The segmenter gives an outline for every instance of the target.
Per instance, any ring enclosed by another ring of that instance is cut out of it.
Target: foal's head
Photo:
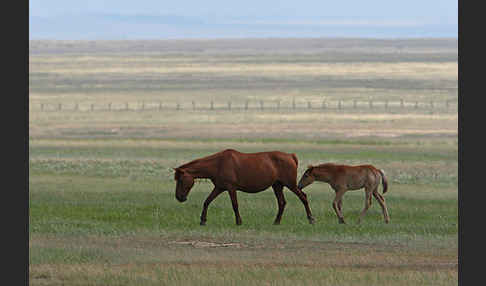
[[[314,182],[315,178],[313,174],[313,169],[315,168],[311,165],[309,165],[307,169],[302,176],[298,183],[298,188],[302,190],[304,188],[310,184]]]
[[[194,184],[194,177],[186,171],[182,169],[178,168],[173,169],[175,170],[174,179],[177,181],[176,186],[176,191],[175,195],[177,199],[179,202],[183,202],[187,200],[187,196]]]

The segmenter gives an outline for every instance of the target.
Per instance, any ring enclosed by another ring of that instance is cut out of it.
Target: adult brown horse
[[[205,226],[208,206],[218,195],[225,191],[228,191],[232,204],[236,219],[236,224],[241,226],[242,222],[238,209],[237,196],[236,190],[242,191],[248,193],[257,193],[263,191],[272,186],[278,202],[278,214],[273,224],[279,224],[286,204],[283,192],[283,187],[287,187],[298,196],[304,205],[309,222],[313,223],[314,220],[309,207],[306,195],[301,190],[297,188],[297,171],[298,161],[295,154],[290,154],[277,151],[253,153],[242,153],[232,149],[228,149],[209,156],[194,160],[175,168],[175,173],[174,178],[177,182],[176,187],[176,197],[178,201],[183,202],[187,199],[188,194],[194,184],[194,179],[201,178],[206,178],[211,180],[214,185],[214,188],[205,201],[200,219],[200,224]]]
[[[383,193],[386,193],[388,186],[387,180],[383,170],[378,169],[371,165],[361,165],[357,166],[339,165],[332,163],[327,163],[316,166],[309,165],[307,169],[302,176],[298,184],[298,188],[302,189],[315,181],[320,181],[329,183],[331,187],[335,190],[336,194],[335,198],[332,204],[340,223],[345,223],[342,212],[342,198],[345,192],[349,190],[357,190],[363,188],[365,189],[365,206],[359,217],[358,223],[359,223],[371,205],[372,200],[371,195],[373,195],[380,205],[385,219],[385,223],[389,223],[389,217],[384,197],[378,193],[378,187],[380,183],[380,178],[383,185]]]

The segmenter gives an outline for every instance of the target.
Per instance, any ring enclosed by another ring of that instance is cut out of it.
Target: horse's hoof
[[[280,225],[280,222],[278,221],[276,221],[272,224],[275,225]]]
[[[344,220],[339,220],[339,224],[346,224]],[[358,221],[358,223],[359,223],[359,222]]]
[[[201,221],[200,224],[202,226],[206,225],[206,222],[205,221]]]
[[[315,219],[314,218],[310,218],[309,220],[309,224],[314,224],[315,223]]]

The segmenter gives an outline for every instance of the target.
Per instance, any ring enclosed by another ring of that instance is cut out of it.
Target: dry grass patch
[[[392,277],[399,285],[409,283],[416,285],[425,285],[433,279],[441,278],[433,282],[444,285],[457,280],[457,257],[453,250],[435,252],[428,249],[417,249],[391,245],[305,241],[290,242],[260,239],[259,241],[235,242],[230,243],[225,240],[193,240],[189,243],[175,243],[170,238],[158,237],[119,237],[113,238],[93,237],[56,239],[51,241],[48,237],[35,236],[31,238],[31,247],[39,247],[48,245],[67,249],[74,248],[101,249],[104,253],[111,252],[114,259],[104,262],[76,263],[72,264],[58,263],[38,263],[30,265],[29,276],[33,284],[39,285],[81,281],[80,278],[96,281],[109,281],[116,284],[129,284],[135,281],[144,281],[149,283],[190,284],[209,285],[210,281],[218,285],[228,283],[248,284],[275,281],[285,284],[310,285],[325,283],[345,285],[352,285],[363,279],[371,279],[374,285],[386,285]],[[229,245],[226,247],[214,247],[214,245]],[[178,242],[188,242],[186,239]]]

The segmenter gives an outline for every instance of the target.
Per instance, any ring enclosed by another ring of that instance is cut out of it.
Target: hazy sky
[[[132,1],[120,0],[89,0],[77,1],[55,0],[30,0],[29,12],[31,17],[45,17],[95,15],[146,15],[153,16],[164,15],[185,16],[212,23],[216,21],[226,24],[255,24],[330,25],[373,25],[390,26],[439,25],[457,26],[458,0],[414,0],[398,1],[388,0],[320,1],[316,0],[306,1],[286,0],[276,1],[252,0],[238,1],[216,0],[183,0],[169,1],[147,0]],[[69,26],[69,22],[59,24]],[[44,28],[39,25],[39,30]]]
[[[238,1],[216,0],[185,0],[169,1],[147,0],[140,1],[112,0],[90,0],[76,1],[54,0],[30,0],[30,13],[35,16],[42,16],[66,13],[77,13],[94,12],[135,14],[139,13],[150,14],[173,14],[189,16],[255,16],[262,17],[275,15],[305,19],[305,17],[356,17],[374,19],[405,19],[452,23],[457,22],[457,0],[417,0],[395,1],[391,0],[317,1],[297,1],[293,0],[275,1],[252,0]]]

